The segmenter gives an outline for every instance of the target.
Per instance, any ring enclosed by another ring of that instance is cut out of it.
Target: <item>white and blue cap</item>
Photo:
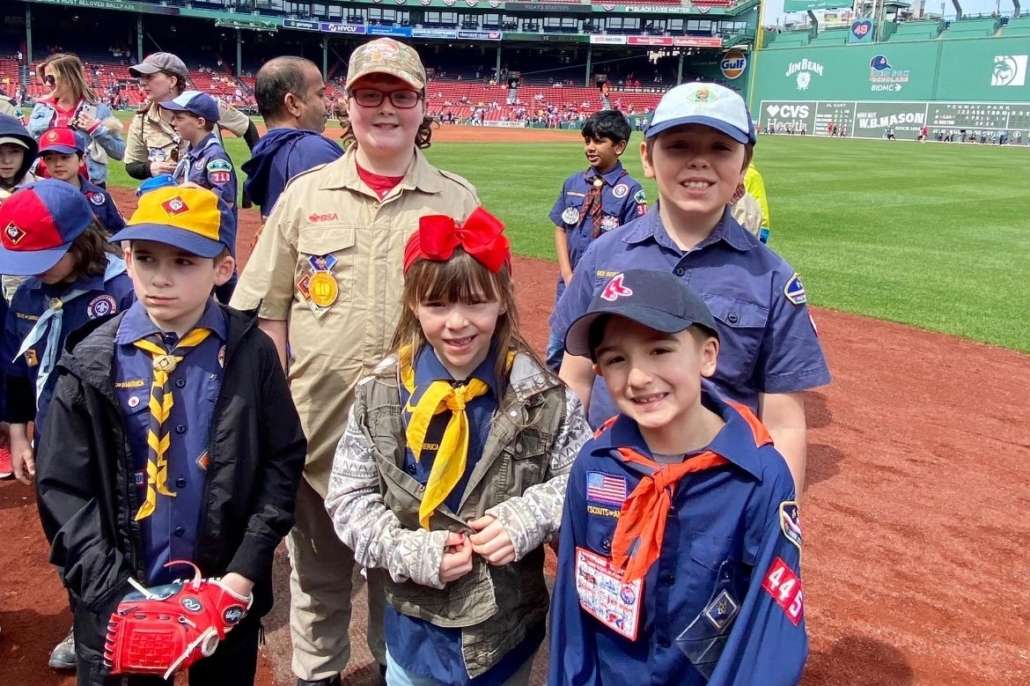
[[[220,118],[217,101],[208,94],[195,90],[186,90],[173,99],[159,103],[161,107],[173,111],[184,111],[199,117],[203,117],[208,123],[216,123]]]
[[[672,128],[690,124],[699,124],[713,128],[743,144],[755,144],[757,140],[754,126],[747,107],[742,97],[731,89],[712,83],[695,82],[680,85],[666,92],[660,101],[645,132],[645,138],[650,139]]]

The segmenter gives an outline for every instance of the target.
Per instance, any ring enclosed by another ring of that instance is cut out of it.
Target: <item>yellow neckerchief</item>
[[[205,328],[196,328],[187,333],[170,353],[161,345],[145,338],[135,341],[134,345],[152,356],[153,375],[149,407],[151,415],[147,438],[148,450],[146,499],[135,515],[137,522],[152,515],[156,508],[158,494],[174,498],[176,494],[167,488],[168,467],[166,454],[170,446],[170,435],[165,426],[174,403],[173,395],[168,386],[170,375],[188,352],[208,338],[213,331]]]
[[[489,392],[489,386],[480,379],[473,378],[458,386],[444,380],[433,381],[425,390],[414,407],[410,406],[410,398],[416,390],[411,346],[405,346],[398,353],[400,379],[409,395],[408,407],[412,412],[406,428],[406,442],[416,461],[420,460],[426,434],[432,420],[436,415],[449,411],[451,415],[437,450],[419,509],[419,521],[421,526],[428,529],[431,516],[437,507],[444,502],[463,475],[466,469],[469,438],[469,429],[466,406],[472,400]],[[509,374],[515,355],[515,351],[508,351],[506,361],[505,372]]]

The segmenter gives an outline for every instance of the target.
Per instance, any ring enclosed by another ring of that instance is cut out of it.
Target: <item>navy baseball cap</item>
[[[174,246],[200,257],[215,258],[225,249],[233,249],[229,244],[230,233],[234,225],[229,206],[214,191],[194,185],[166,186],[140,195],[137,208],[124,229],[111,236],[110,242],[118,242],[128,240],[147,240]]]
[[[214,98],[207,94],[196,90],[187,90],[171,100],[161,102],[160,107],[172,111],[183,111],[205,119],[208,123],[216,123],[220,117],[217,103]]]
[[[683,331],[692,326],[701,326],[718,339],[718,332],[713,316],[703,301],[679,278],[668,272],[648,270],[628,270],[612,277],[593,299],[587,312],[573,322],[565,335],[565,348],[568,354],[593,357],[590,342],[591,327],[599,318],[609,315],[618,315],[660,332],[672,334]]]
[[[42,274],[54,266],[68,252],[73,242],[94,222],[94,215],[84,196],[72,184],[52,179],[45,179],[21,187],[0,206],[0,274],[27,276]]]
[[[650,139],[669,129],[690,124],[700,124],[717,130],[743,144],[755,144],[757,140],[756,132],[749,112],[743,98],[733,90],[713,83],[694,82],[680,85],[666,92],[660,101],[645,132],[645,138]]]

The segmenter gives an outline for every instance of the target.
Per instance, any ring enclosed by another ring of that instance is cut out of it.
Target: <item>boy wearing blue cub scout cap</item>
[[[189,669],[191,685],[251,684],[254,677],[261,617],[272,606],[271,565],[276,546],[293,525],[293,505],[307,447],[273,343],[256,328],[256,317],[217,304],[211,291],[232,277],[235,262],[229,252],[230,211],[213,191],[193,186],[170,186],[144,193],[127,227],[110,240],[122,243],[138,301],[131,308],[71,343],[63,359],[52,408],[52,427],[39,450],[39,499],[45,530],[55,540],[53,558],[74,601],[92,610],[75,615],[79,684],[106,685],[114,675],[127,677],[127,684],[148,683],[133,675],[170,675],[202,658],[203,635],[223,639],[215,652]],[[164,607],[159,597],[129,595],[144,586],[163,585],[189,574],[176,561],[192,562],[208,579],[196,582],[216,595],[207,601],[231,604],[231,613],[196,612],[180,627],[182,643],[170,641],[142,656],[133,649],[151,628],[140,624],[147,614],[176,616],[181,598],[173,595]],[[144,599],[158,603],[145,610],[138,607]],[[179,655],[169,646],[185,646]]]
[[[231,159],[213,130],[219,119],[218,103],[208,94],[189,89],[173,99],[160,103],[161,107],[172,113],[171,125],[178,135],[189,143],[189,151],[179,162],[172,176],[176,184],[192,183],[211,190],[218,194],[230,209],[232,221],[227,240],[230,252],[235,259],[236,251],[237,209],[237,179]],[[228,303],[236,279],[235,276],[218,290],[217,295],[221,302]]]
[[[645,174],[656,181],[660,201],[649,213],[612,234],[601,237],[588,248],[551,319],[552,334],[562,335],[615,273],[639,268],[669,271],[695,288],[714,315],[722,346],[722,356],[712,381],[724,395],[744,404],[760,416],[790,466],[800,492],[805,484],[806,425],[802,392],[829,383],[830,376],[807,305],[806,292],[798,275],[784,260],[739,225],[728,210],[753,154],[756,136],[745,102],[735,91],[714,84],[690,83],[673,88],[661,98],[640,149]],[[566,352],[559,375],[578,392],[589,408],[589,419],[595,427],[616,412],[589,359]]]
[[[807,655],[800,562],[801,533],[793,479],[764,426],[746,406],[723,397],[707,379],[716,372],[721,340],[717,319],[679,277],[667,271],[628,270],[609,277],[586,309],[569,327],[565,341],[568,353],[589,358],[619,410],[581,450],[569,477],[559,540],[559,559],[550,616],[550,684],[674,683],[686,686],[762,684],[780,686],[798,683]]]

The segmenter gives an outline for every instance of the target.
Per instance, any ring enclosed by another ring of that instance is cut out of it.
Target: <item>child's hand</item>
[[[26,440],[17,432],[12,431],[10,435],[10,449],[13,471],[16,479],[26,485],[31,485],[36,473],[33,450],[30,442]]]
[[[152,176],[158,176],[164,174],[169,174],[174,173],[177,165],[173,162],[163,161],[150,162],[150,171]]]
[[[512,541],[507,533],[493,516],[484,516],[468,522],[469,526],[477,532],[470,537],[473,551],[485,559],[489,564],[498,566],[510,563],[515,560],[515,551]]]
[[[254,582],[237,573],[231,572],[221,578],[221,583],[240,596],[245,597],[250,597],[254,586]]]
[[[468,537],[464,534],[451,532],[448,536],[440,568],[440,580],[445,583],[449,583],[460,578],[472,570],[472,555],[473,549]]]

